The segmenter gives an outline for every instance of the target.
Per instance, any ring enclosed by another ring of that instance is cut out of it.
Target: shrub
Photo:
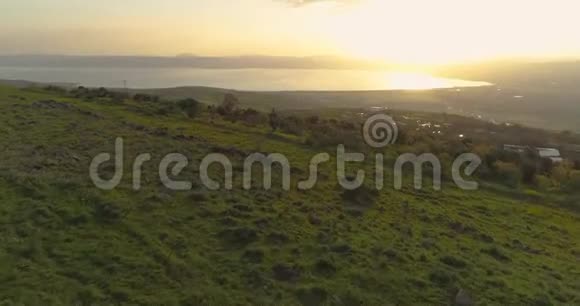
[[[567,191],[572,192],[580,192],[580,171],[578,170],[574,170],[570,172],[569,177],[564,186]]]
[[[82,86],[80,86],[75,89],[71,90],[70,93],[71,94],[76,98],[81,98],[88,93],[89,90],[86,88]]]
[[[109,94],[108,90],[103,87],[100,87],[94,91],[95,96],[99,98],[105,98],[109,96]]]
[[[536,176],[537,170],[537,166],[535,161],[530,159],[524,159],[520,167],[521,171],[521,178],[524,183],[529,184],[534,184],[535,182],[534,180]]]
[[[544,175],[536,175],[535,179],[535,183],[538,189],[542,191],[548,191],[552,186],[553,188],[553,183],[551,179],[548,177]]]
[[[565,186],[570,181],[572,172],[573,172],[571,164],[566,162],[562,162],[553,167],[551,172],[550,175],[553,180],[560,186]]]
[[[272,109],[272,110],[268,117],[269,117],[269,124],[273,132],[275,132],[280,126],[280,119],[278,115],[275,110],[276,109]]]
[[[239,102],[238,98],[234,95],[230,93],[226,93],[228,94],[225,94],[221,104],[218,108],[217,111],[220,115],[224,116],[231,115],[237,107],[239,103]]]
[[[112,92],[110,96],[112,102],[117,103],[122,103],[124,100],[129,98],[129,96],[127,93],[117,92]]]
[[[241,111],[240,115],[240,119],[246,123],[252,125],[257,125],[264,124],[267,120],[267,119],[264,114],[251,108],[249,108],[242,111]]]
[[[516,164],[508,162],[497,161],[494,165],[494,167],[496,170],[496,174],[499,180],[510,187],[517,188],[521,179],[521,173],[519,169]]]
[[[283,119],[279,121],[279,127],[282,131],[282,132],[299,136],[303,134],[304,130],[304,125],[303,121],[299,118],[295,116],[292,116],[284,118]]]
[[[49,85],[45,87],[44,86],[44,90],[57,93],[60,94],[65,94],[67,90],[64,88],[57,86],[53,85]]]
[[[159,97],[154,95],[142,94],[138,93],[133,96],[133,100],[140,102],[157,102],[159,101]]]
[[[101,101],[105,100],[109,100],[110,102],[121,103],[130,96],[126,92],[118,92],[110,91],[106,88],[102,87],[96,89],[92,89],[81,86],[70,91],[70,95],[76,98],[83,99],[90,101],[97,99]],[[139,94],[135,96],[140,99],[146,95],[139,95]]]
[[[197,116],[201,109],[201,103],[191,98],[186,98],[188,99],[184,99],[177,102],[178,107],[190,118],[193,118]]]

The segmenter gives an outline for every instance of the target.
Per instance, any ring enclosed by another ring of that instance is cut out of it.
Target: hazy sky
[[[511,56],[580,56],[580,0],[366,0],[158,0],[1,0],[0,5],[0,54],[35,53],[174,55],[184,53],[207,55],[231,55],[254,54],[277,55],[341,55],[382,59],[401,62],[432,63]]]

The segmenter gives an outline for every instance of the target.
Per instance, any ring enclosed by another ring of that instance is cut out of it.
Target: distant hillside
[[[282,110],[291,110],[342,107],[386,107],[394,109],[417,110],[441,113],[452,113],[481,118],[490,121],[515,123],[552,130],[568,130],[580,132],[580,108],[577,103],[580,97],[572,91],[566,93],[555,90],[545,90],[532,88],[522,89],[515,87],[502,87],[494,86],[475,88],[424,90],[418,91],[329,91],[261,92],[238,91],[203,87],[185,87],[161,89],[133,90],[138,92],[158,95],[169,98],[193,97],[209,104],[216,104],[221,102],[225,93],[234,93],[243,105],[263,110],[277,109]]]
[[[490,99],[485,103],[481,103],[481,109],[491,112],[503,112],[515,117],[529,117],[531,124],[546,128],[558,128],[576,130],[580,130],[580,106],[578,102],[580,98],[580,61],[569,61],[565,62],[496,62],[471,65],[448,67],[435,72],[441,75],[451,77],[484,80],[497,85],[497,91],[509,92],[515,99],[505,100]]]
[[[580,82],[580,61],[533,62],[501,61],[503,62],[487,62],[476,64],[450,66],[441,68],[435,71],[436,74],[455,78],[474,79],[483,80],[504,86],[530,90],[534,89],[542,91],[549,90],[564,90],[568,92],[580,93],[580,87],[577,86]]]
[[[42,82],[36,82],[24,80],[6,80],[0,79],[0,84],[5,85],[21,88],[35,86],[39,87],[44,86],[51,85],[63,87],[68,88],[75,86],[76,85],[71,83],[55,82],[46,83]]]
[[[287,56],[248,56],[226,57],[197,56],[189,55],[172,57],[152,56],[79,56],[57,55],[0,55],[0,66],[33,67],[78,67],[141,68],[186,68],[229,69],[254,68],[266,68],[305,69],[366,69],[389,68],[385,65],[378,65],[374,62],[361,60],[357,60],[328,56],[297,57]]]

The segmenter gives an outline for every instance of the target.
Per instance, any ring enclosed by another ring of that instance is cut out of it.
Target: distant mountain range
[[[194,68],[219,69],[262,68],[283,69],[380,69],[391,68],[387,65],[371,61],[351,59],[329,56],[294,57],[288,56],[246,56],[226,57],[198,56],[185,54],[173,57],[153,56],[85,56],[63,55],[0,55],[0,66],[27,67],[102,67],[129,68],[181,68],[185,67]]]

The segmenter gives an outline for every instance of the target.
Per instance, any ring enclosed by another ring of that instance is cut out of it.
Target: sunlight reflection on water
[[[414,90],[426,89],[480,86],[491,85],[487,83],[435,77],[427,74],[377,71],[353,70],[301,69],[204,69],[182,68],[92,68],[0,67],[0,79],[10,79],[27,80],[41,82],[62,82],[73,83],[86,86],[122,87],[126,79],[128,87],[137,88],[158,88],[182,86],[202,86],[261,91],[300,90]]]

